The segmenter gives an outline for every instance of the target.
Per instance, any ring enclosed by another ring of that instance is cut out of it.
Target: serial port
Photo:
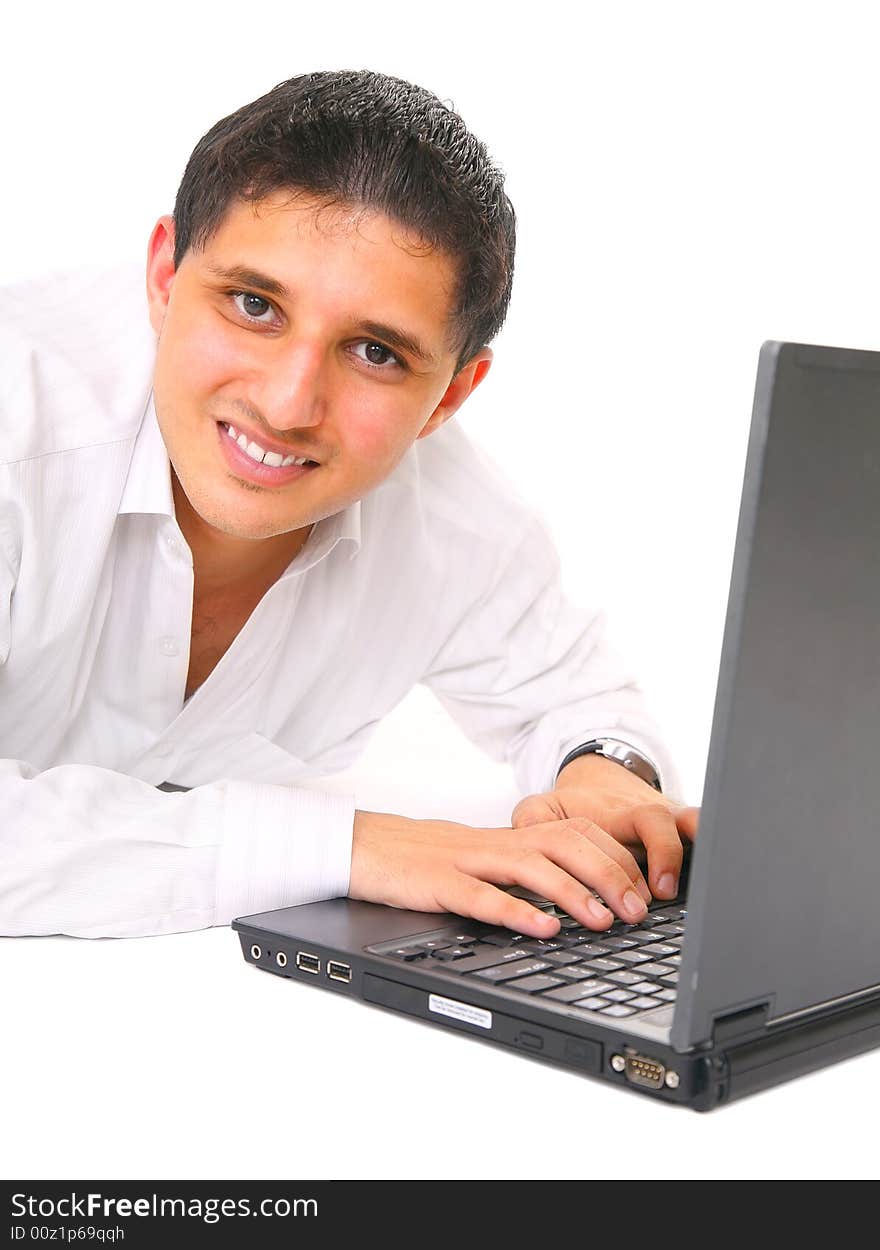
[[[656,1060],[637,1053],[625,1053],[625,1075],[627,1080],[636,1085],[654,1089],[663,1088],[666,1072],[665,1066]]]

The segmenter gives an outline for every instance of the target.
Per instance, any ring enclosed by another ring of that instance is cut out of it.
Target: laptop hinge
[[[732,1040],[748,1034],[760,1032],[766,1028],[770,1005],[768,1001],[745,1009],[715,1017],[712,1034],[713,1045],[726,1044]]]

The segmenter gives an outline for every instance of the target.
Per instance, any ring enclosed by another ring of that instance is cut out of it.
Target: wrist
[[[618,792],[629,793],[640,796],[658,798],[660,792],[643,779],[635,775],[615,760],[594,752],[574,758],[558,774],[554,787],[555,791],[573,787],[583,790],[610,788]]]
[[[592,784],[598,779],[606,776],[613,779],[621,776],[625,771],[620,764],[597,753],[593,752],[574,758],[560,770],[554,785],[555,790],[567,785],[582,783]],[[631,777],[630,773],[625,775]]]

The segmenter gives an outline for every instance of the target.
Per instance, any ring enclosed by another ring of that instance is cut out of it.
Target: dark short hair
[[[188,161],[175,201],[175,268],[189,249],[201,250],[219,228],[233,199],[257,202],[281,189],[304,191],[326,202],[381,212],[415,233],[424,244],[443,251],[458,263],[458,280],[454,298],[450,348],[456,353],[456,372],[499,332],[506,316],[512,287],[515,244],[515,213],[503,187],[503,173],[491,160],[483,143],[470,133],[459,115],[428,91],[403,80],[371,71],[318,71],[289,79],[215,124],[197,144]]]

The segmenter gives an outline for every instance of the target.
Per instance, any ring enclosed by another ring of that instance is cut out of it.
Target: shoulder
[[[558,562],[555,546],[541,511],[526,499],[484,449],[452,418],[428,437],[416,441],[391,476],[365,502],[367,510],[365,529],[380,543],[383,559],[414,584],[443,585],[450,601],[470,603],[511,573],[525,584],[537,584],[554,575]]]
[[[143,268],[132,263],[105,267],[94,265],[49,273],[0,287],[0,423],[5,431],[0,463],[13,463],[30,458],[123,440],[135,436],[151,389],[156,340],[149,322]]]
[[[466,541],[514,547],[522,533],[535,524],[539,513],[478,443],[469,437],[456,419],[452,418],[433,434],[416,443],[420,503],[429,524],[436,528],[458,533]]]

